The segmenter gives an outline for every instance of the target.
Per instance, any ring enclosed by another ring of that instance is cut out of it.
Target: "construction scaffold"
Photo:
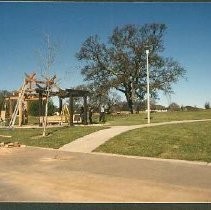
[[[26,74],[25,72],[25,78],[19,90],[15,91],[11,94],[5,97],[5,103],[4,110],[1,110],[1,120],[2,124],[6,125],[6,123],[9,128],[13,128],[16,123],[17,125],[17,117],[18,119],[18,127],[28,123],[28,101],[32,101],[37,100],[39,101],[39,125],[42,126],[44,122],[44,110],[43,108],[46,102],[47,95],[48,93],[50,98],[55,96],[59,97],[59,116],[47,116],[47,124],[60,123],[58,124],[68,123],[69,125],[73,125],[73,123],[82,123],[79,113],[74,115],[73,104],[74,97],[83,97],[84,103],[85,112],[87,112],[87,98],[90,92],[82,90],[68,89],[63,90],[55,83],[56,75],[51,78],[44,78],[44,80],[38,80],[36,77],[36,73]],[[65,104],[62,104],[64,98],[69,98],[69,105]],[[87,119],[85,119],[84,124],[87,124]],[[47,89],[49,91],[47,94]]]

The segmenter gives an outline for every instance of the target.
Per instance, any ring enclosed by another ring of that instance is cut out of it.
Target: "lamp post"
[[[148,62],[149,64],[148,60],[149,50],[146,50],[147,60],[147,111],[148,115],[147,120],[148,118],[148,124],[150,124],[150,101],[149,86],[149,67]]]

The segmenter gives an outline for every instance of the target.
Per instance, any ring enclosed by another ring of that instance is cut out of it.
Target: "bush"
[[[211,103],[207,102],[205,104],[205,109],[210,109],[210,104]]]
[[[39,101],[30,101],[28,104],[28,111],[29,115],[34,116],[39,116]],[[49,100],[48,105],[48,115],[53,115],[55,112],[56,111],[56,107],[54,105],[52,100]],[[43,109],[42,111],[42,115],[44,115],[45,111],[45,106],[43,106],[42,109]]]
[[[201,109],[196,107],[190,106],[186,106],[182,109],[185,111],[199,111]]]
[[[170,111],[180,111],[181,110],[179,105],[175,103],[171,103],[168,108]]]

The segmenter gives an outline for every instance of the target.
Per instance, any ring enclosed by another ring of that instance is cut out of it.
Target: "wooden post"
[[[87,96],[83,96],[84,102],[84,125],[85,125],[89,124],[87,122]]]
[[[61,97],[59,97],[59,113],[61,116],[62,110],[63,102]]]
[[[23,105],[21,100],[19,103],[19,126],[23,125],[22,124],[23,112]],[[20,94],[19,92],[19,98],[20,96],[21,92]]]
[[[13,110],[13,101],[10,97],[9,100],[9,118],[13,117],[12,116]]]
[[[27,120],[26,119],[26,102],[24,99],[22,106],[22,125],[25,125]]]
[[[28,119],[29,121],[28,116],[28,110],[29,112],[28,107],[28,101],[25,101],[25,114],[24,112],[25,118],[25,124],[28,124]]]
[[[70,95],[69,100],[69,110],[70,114],[69,123],[70,126],[73,126],[73,97],[74,96]]]

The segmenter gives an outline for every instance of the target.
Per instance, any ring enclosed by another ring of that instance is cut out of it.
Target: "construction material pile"
[[[20,143],[16,142],[0,142],[0,148],[7,148],[20,147],[25,147],[25,145],[21,145]]]

